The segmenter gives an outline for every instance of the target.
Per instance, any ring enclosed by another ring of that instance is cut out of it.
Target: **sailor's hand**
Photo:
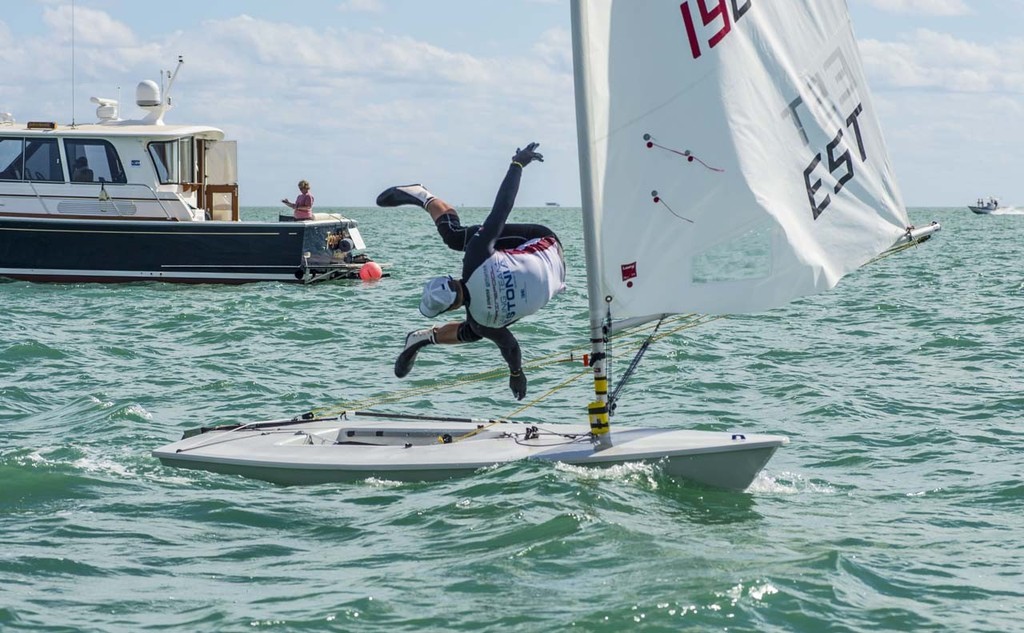
[[[509,382],[510,389],[517,400],[522,400],[525,396],[527,392],[527,379],[523,370],[521,369],[517,372],[511,372]]]
[[[539,143],[535,142],[532,142],[523,149],[518,149],[512,160],[513,163],[524,167],[532,161],[544,162],[543,155],[535,151],[538,146],[539,148]]]

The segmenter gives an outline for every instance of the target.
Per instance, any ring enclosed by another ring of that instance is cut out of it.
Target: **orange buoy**
[[[362,281],[374,281],[379,280],[382,276],[382,268],[375,262],[370,261],[363,264],[359,270],[359,276]]]

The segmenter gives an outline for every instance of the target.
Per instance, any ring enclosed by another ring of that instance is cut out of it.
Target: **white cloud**
[[[566,73],[571,73],[573,64],[572,55],[572,45],[570,32],[564,29],[552,29],[543,33],[540,39],[534,47],[534,52],[550,66]]]
[[[893,42],[862,39],[859,43],[869,81],[873,89],[896,170],[911,205],[947,206],[968,201],[988,192],[1008,193],[1006,183],[1017,179],[1007,179],[1019,148],[1024,142],[1024,39],[998,39],[977,43],[927,29],[918,29]]]
[[[59,42],[71,39],[72,15],[74,19],[74,31],[76,42],[87,45],[101,45],[111,47],[121,47],[135,45],[135,36],[130,27],[110,17],[107,13],[81,6],[73,10],[68,4],[57,7],[44,9],[43,20],[53,31]]]
[[[921,89],[975,93],[987,92],[1024,94],[1024,40],[1012,40],[979,44],[955,38],[951,35],[919,28],[901,42],[882,42],[875,40],[861,40],[860,46],[866,70],[876,88],[887,89]]]
[[[338,10],[343,12],[364,13],[382,13],[384,10],[381,0],[347,0],[338,5]]]
[[[938,16],[949,16],[966,15],[972,12],[964,0],[862,0],[863,2],[880,10],[893,13],[927,15]]]
[[[564,154],[563,169],[538,170],[537,183],[551,177],[554,197],[570,198],[575,174],[575,138],[570,49],[567,31],[554,29],[537,36],[525,55],[474,55],[417,38],[377,30],[366,31],[274,22],[245,15],[202,22],[182,31],[150,36],[144,42],[127,27],[100,11],[76,9],[76,97],[71,106],[70,57],[70,8],[43,9],[50,32],[38,35],[12,35],[0,54],[4,67],[4,105],[18,117],[67,122],[77,113],[77,122],[94,120],[89,96],[116,97],[121,86],[122,117],[138,116],[131,99],[136,82],[155,78],[157,68],[171,68],[180,53],[187,61],[174,89],[175,106],[166,122],[216,125],[238,141],[243,204],[255,205],[281,199],[279,175],[288,183],[299,177],[317,183],[318,199],[340,204],[370,200],[393,179],[422,179],[464,203],[489,203],[501,169],[515,148],[531,140],[541,141],[548,157]]]
[[[15,42],[12,37],[10,29],[4,21],[0,19],[0,63],[7,67],[16,60]],[[0,84],[8,83],[6,79],[0,80]]]

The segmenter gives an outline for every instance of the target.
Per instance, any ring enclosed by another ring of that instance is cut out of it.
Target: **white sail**
[[[572,0],[582,183],[592,307],[617,319],[675,313],[733,313],[765,310],[834,286],[840,279],[895,243],[909,224],[874,110],[844,0]]]

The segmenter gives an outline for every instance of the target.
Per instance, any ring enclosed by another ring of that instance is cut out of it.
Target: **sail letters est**
[[[844,142],[844,128],[840,128],[835,137],[827,144],[828,172],[837,178],[837,183],[834,187],[834,193],[838,195],[845,186],[855,175],[854,166],[849,150]],[[822,197],[820,203],[816,201],[817,194],[822,185],[822,179],[814,177],[814,173],[823,159],[819,151],[804,171],[804,179],[813,217],[815,221],[831,202],[831,197],[827,193]],[[858,104],[851,114],[845,120],[846,130],[850,131],[855,138],[861,162],[866,162],[867,156],[859,125],[859,117],[863,110],[862,104]]]

